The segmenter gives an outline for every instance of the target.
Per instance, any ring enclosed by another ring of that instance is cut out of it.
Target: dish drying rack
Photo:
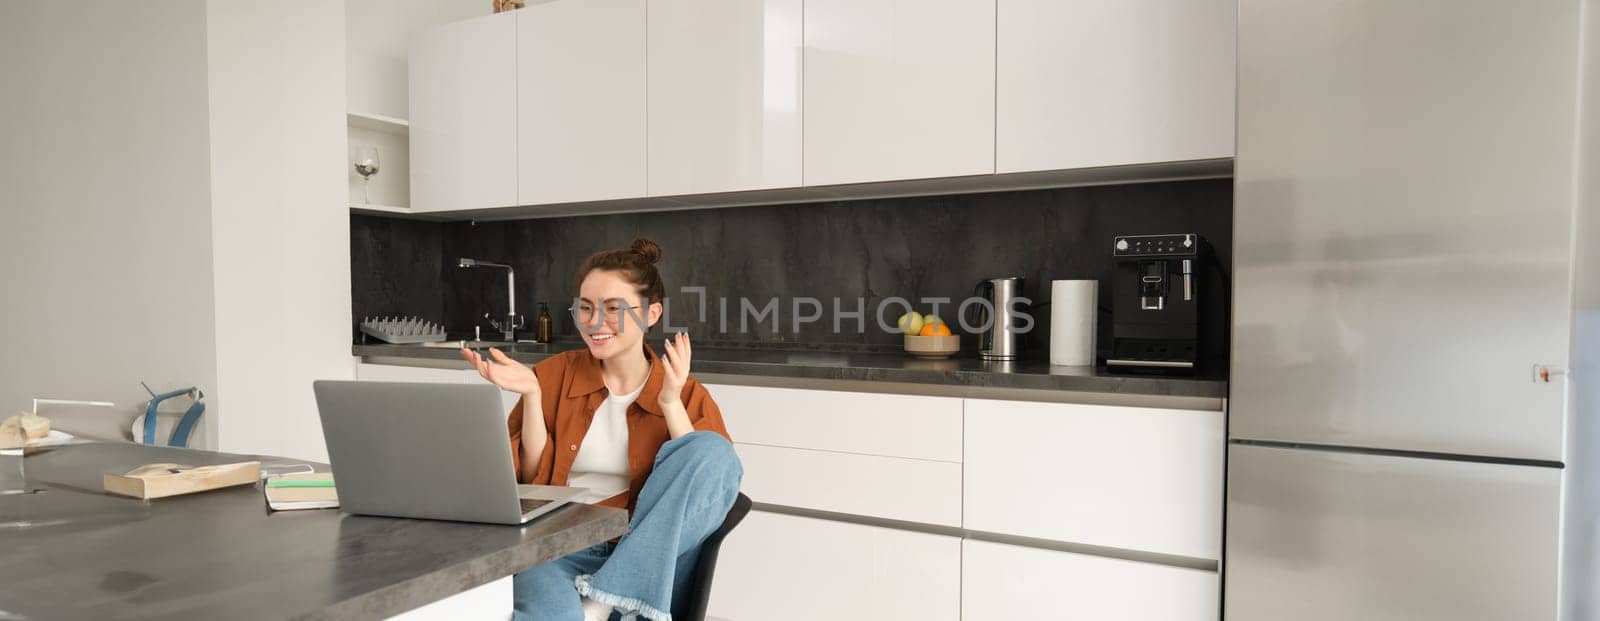
[[[410,344],[445,341],[446,335],[443,326],[417,317],[385,317],[373,318],[369,317],[363,319],[360,325],[361,332],[390,344]]]

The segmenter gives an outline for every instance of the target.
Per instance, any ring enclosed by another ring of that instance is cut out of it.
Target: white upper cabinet
[[[801,100],[802,0],[649,0],[647,36],[648,194],[658,196],[801,186]]]
[[[998,0],[996,171],[1000,173],[1232,157],[1234,153],[1236,1],[1232,0]]]
[[[412,46],[412,209],[422,212],[615,200],[1225,158],[1234,156],[1236,10],[1233,0],[541,0],[519,10],[455,23],[421,33]]]
[[[805,0],[804,7],[804,184],[819,185],[994,173],[995,0]]]
[[[505,125],[517,135],[519,203],[526,205],[637,197],[645,194],[645,0],[544,0],[513,12],[517,20],[516,73],[517,83],[515,125]]]
[[[513,128],[516,117],[516,23],[514,14],[498,14],[450,24],[419,33],[411,43],[409,69],[411,210],[425,212],[498,207],[517,204],[517,143]]]

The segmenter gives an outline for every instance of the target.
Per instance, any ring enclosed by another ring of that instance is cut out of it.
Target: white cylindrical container
[[[1056,280],[1052,282],[1050,321],[1050,364],[1055,365],[1078,366],[1091,366],[1095,364],[1095,345],[1098,310],[1098,280]]]

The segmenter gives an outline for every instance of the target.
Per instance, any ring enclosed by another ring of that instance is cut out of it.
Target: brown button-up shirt
[[[542,455],[537,456],[538,466],[532,480],[521,480],[523,459],[536,457],[522,455],[523,402],[519,401],[509,414],[508,423],[514,463],[521,483],[548,485],[566,485],[572,466],[597,409],[609,395],[601,374],[601,364],[585,349],[563,352],[539,362],[533,368],[539,380],[545,425],[549,435]],[[627,410],[629,478],[629,490],[599,504],[633,510],[639,491],[652,470],[657,451],[671,438],[658,399],[665,373],[664,365],[647,345],[644,353],[651,366],[649,377],[636,400]],[[730,439],[718,407],[705,387],[690,376],[679,395],[694,429],[713,431]]]

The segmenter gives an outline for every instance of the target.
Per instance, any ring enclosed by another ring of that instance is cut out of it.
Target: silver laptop
[[[523,524],[570,502],[584,493],[584,488],[517,485],[500,390],[492,385],[343,381],[314,381],[314,389],[325,439],[342,509],[355,514],[509,524]]]

